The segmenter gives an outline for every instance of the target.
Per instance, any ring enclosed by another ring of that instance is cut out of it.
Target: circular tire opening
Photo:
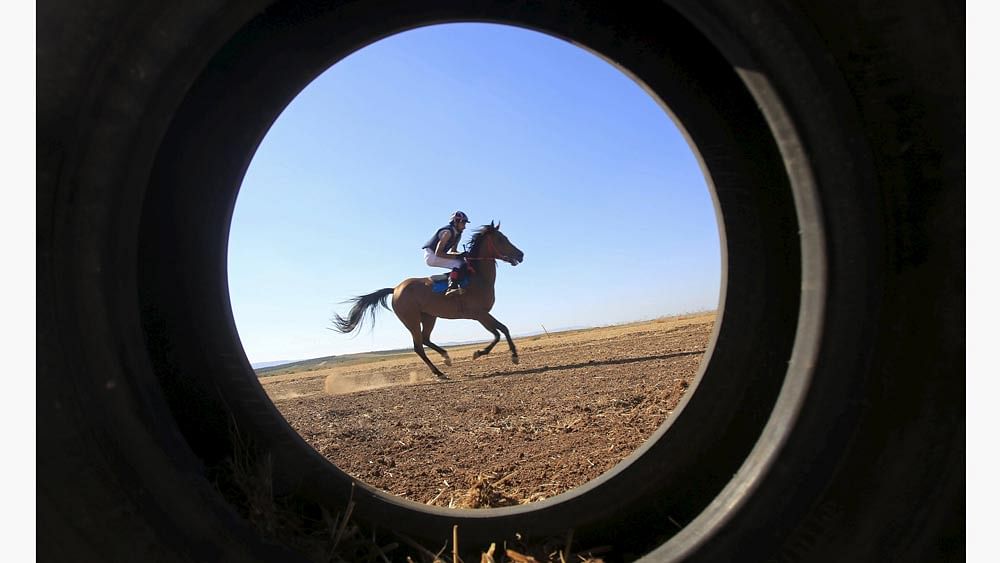
[[[344,472],[376,489],[423,504],[463,508],[517,506],[556,496],[600,476],[629,455],[673,415],[696,378],[712,332],[719,295],[719,232],[714,205],[695,154],[660,102],[606,61],[556,38],[509,26],[465,23],[425,27],[386,38],[347,57],[314,79],[282,112],[260,144],[242,182],[230,232],[227,273],[236,324],[249,360],[296,358],[274,367],[251,364],[278,410],[307,443]],[[491,343],[488,330],[475,319],[481,298],[464,294],[460,310],[441,310],[428,339],[444,347],[447,356],[425,345],[428,360],[446,374],[448,386],[429,389],[436,377],[413,351],[410,333],[393,312],[377,310],[347,337],[331,331],[330,310],[346,316],[352,303],[329,303],[447,270],[428,267],[414,249],[447,220],[453,206],[478,219],[464,229],[458,250],[468,250],[482,223],[502,219],[503,232],[530,257],[515,268],[498,259],[491,317],[503,323],[516,343],[516,358],[501,332]]]

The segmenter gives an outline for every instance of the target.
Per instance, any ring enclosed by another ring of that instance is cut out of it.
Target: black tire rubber
[[[242,351],[229,305],[224,256],[236,192],[256,146],[280,111],[315,76],[352,51],[392,33],[441,21],[493,21],[525,26],[573,41],[613,61],[664,101],[696,147],[717,200],[724,241],[724,295],[710,356],[676,419],[614,471],[567,494],[524,508],[453,512],[403,501],[359,484],[354,494],[358,520],[438,545],[458,523],[466,546],[487,545],[516,533],[556,536],[574,528],[576,545],[613,543],[618,558],[669,561],[791,560],[802,561],[884,560],[935,561],[964,559],[964,7],[928,0],[870,3],[689,0],[631,2],[377,1],[323,2],[205,0],[171,6],[113,0],[87,4],[49,0],[38,5],[38,497],[39,561],[295,561],[302,556],[259,535],[217,489],[212,471],[234,453],[233,423],[275,460],[274,489],[332,509],[345,505],[352,480],[303,443],[264,395]]]

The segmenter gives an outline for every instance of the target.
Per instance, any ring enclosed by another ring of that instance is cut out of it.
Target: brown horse
[[[501,259],[515,266],[524,260],[524,253],[515,246],[500,231],[500,225],[491,223],[478,229],[471,238],[467,257],[474,272],[463,292],[446,295],[433,292],[434,281],[431,277],[406,279],[394,288],[386,288],[349,300],[354,303],[347,319],[335,314],[334,329],[343,333],[350,333],[359,327],[366,316],[371,315],[373,323],[378,304],[387,308],[386,299],[392,293],[392,310],[411,333],[413,340],[413,348],[438,378],[447,378],[429,359],[422,348],[426,345],[442,355],[446,365],[451,366],[451,360],[446,350],[431,342],[430,336],[437,318],[478,320],[494,336],[493,342],[473,354],[473,359],[488,354],[499,341],[499,332],[503,332],[509,345],[513,363],[518,363],[518,354],[507,328],[489,313],[495,302],[496,259]]]

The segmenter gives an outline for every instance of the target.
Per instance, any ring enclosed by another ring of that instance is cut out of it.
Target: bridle
[[[511,261],[509,257],[500,253],[498,251],[492,236],[489,236],[483,243],[487,245],[486,252],[493,255],[491,256],[477,257],[467,256],[465,260],[493,260],[500,259],[509,262]]]

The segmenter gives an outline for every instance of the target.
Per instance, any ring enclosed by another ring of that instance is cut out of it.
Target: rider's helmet
[[[457,211],[452,214],[451,218],[451,222],[454,222],[460,220],[468,224],[469,220],[465,213],[461,211]]]

